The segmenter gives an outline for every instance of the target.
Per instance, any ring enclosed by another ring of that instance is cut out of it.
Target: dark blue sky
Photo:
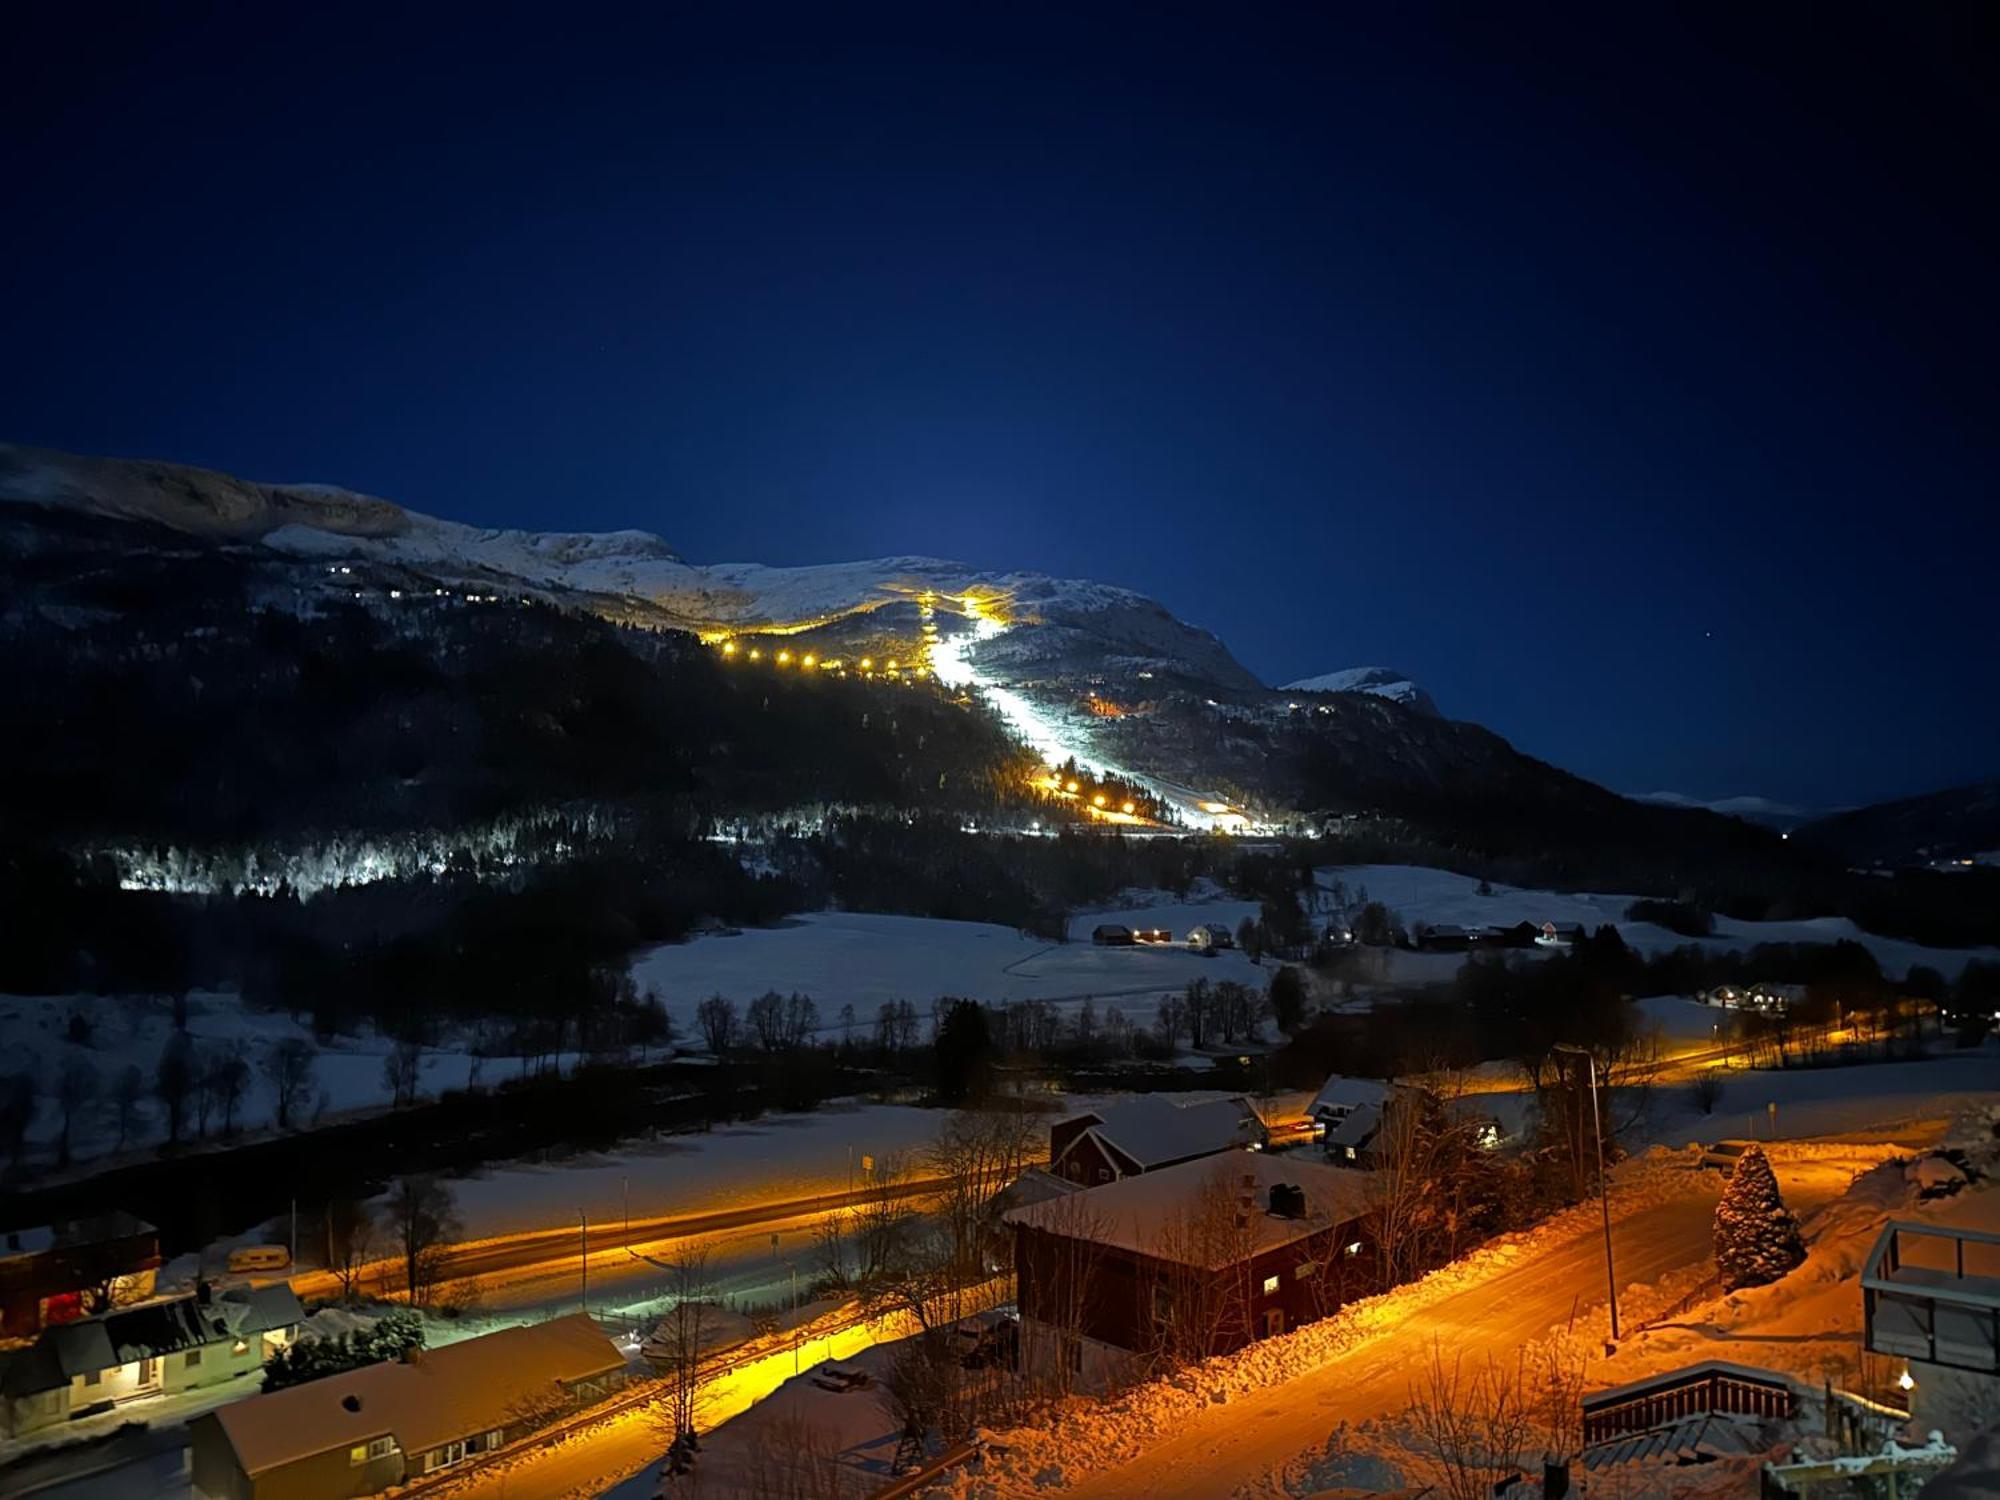
[[[1447,709],[1611,786],[1844,803],[2000,774],[2000,647],[1996,647],[1996,105],[2000,84],[1991,8],[1657,7],[1183,7],[667,8],[617,20],[588,8],[181,7],[15,17],[6,122],[8,310],[0,414],[5,437],[77,450],[175,458],[264,478],[336,481],[486,525],[655,529],[691,559],[805,562],[914,551],[1124,582],[1217,632],[1267,681],[1377,661],[1417,675]]]

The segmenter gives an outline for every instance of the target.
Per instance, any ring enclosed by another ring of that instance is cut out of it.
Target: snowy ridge
[[[1789,829],[1820,815],[1811,810],[1753,795],[1744,795],[1705,799],[1667,790],[1628,794],[1633,800],[1657,805],[1704,810],[1773,828]]]
[[[1386,667],[1368,666],[1334,671],[1282,684],[1281,691],[1308,693],[1365,693],[1394,701],[1425,713],[1438,714],[1437,706],[1425,689],[1402,673]]]
[[[372,562],[421,570],[448,582],[489,583],[511,579],[532,587],[642,601],[693,627],[749,628],[820,621],[933,593],[950,597],[974,593],[1006,596],[1011,614],[1026,621],[1120,614],[1132,617],[1116,634],[1124,644],[1157,653],[1194,639],[1205,668],[1237,686],[1255,684],[1212,635],[1184,626],[1158,605],[1131,590],[1090,581],[981,570],[961,562],[925,556],[901,556],[827,565],[775,567],[752,562],[699,565],[683,561],[662,538],[646,532],[548,533],[482,528],[422,514],[385,499],[325,484],[261,484],[214,471],[158,462],[93,458],[0,444],[0,499],[157,524],[191,536],[260,544],[288,557]]]

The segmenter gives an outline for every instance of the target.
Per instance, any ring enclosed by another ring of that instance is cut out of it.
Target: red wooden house
[[[1088,1384],[1126,1374],[1156,1358],[1177,1362],[1220,1354],[1326,1316],[1347,1300],[1380,1289],[1369,1221],[1371,1176],[1309,1160],[1239,1152],[1189,1161],[1009,1210],[1002,1220],[1013,1232],[1025,1360],[1063,1359]]]

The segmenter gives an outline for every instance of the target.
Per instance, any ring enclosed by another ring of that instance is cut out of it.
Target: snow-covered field
[[[838,1037],[840,1008],[853,1005],[858,1033],[866,1035],[881,1003],[908,1000],[924,1015],[933,999],[948,995],[996,1003],[1033,999],[1080,1004],[1086,998],[1127,1012],[1136,1024],[1150,1024],[1162,995],[1184,989],[1197,978],[1238,980],[1263,990],[1269,975],[1237,951],[1206,959],[1179,947],[1098,948],[1088,942],[1089,928],[1101,920],[1157,922],[1181,934],[1196,920],[1239,920],[1245,905],[1221,902],[1194,908],[1162,908],[1077,919],[1084,941],[1056,945],[995,924],[846,912],[811,913],[780,925],[653,948],[635,959],[632,975],[642,990],[652,987],[666,1005],[683,1039],[695,1036],[694,1009],[709,995],[720,994],[742,1005],[768,991],[807,993],[817,1004],[823,1037]],[[1163,914],[1182,913],[1177,926]]]
[[[1991,1045],[1977,1049],[1948,1052],[1917,1061],[1865,1063],[1842,1067],[1754,1071],[1718,1070],[1723,1092],[1712,1114],[1702,1114],[1685,1086],[1663,1086],[1655,1097],[1652,1118],[1640,1125],[1640,1140],[1670,1145],[1731,1139],[1784,1140],[1822,1139],[1919,1140],[1915,1128],[2000,1099],[2000,1053]]]
[[[94,1078],[94,1094],[78,1110],[71,1131],[72,1158],[82,1161],[114,1152],[118,1140],[116,1094],[121,1073],[136,1066],[144,1092],[126,1145],[151,1149],[165,1135],[164,1110],[153,1090],[157,1067],[174,1029],[171,1001],[162,995],[126,996],[0,996],[0,1037],[5,1039],[5,1069],[26,1068],[39,1083],[38,1109],[28,1137],[32,1146],[46,1151],[59,1136],[63,1114],[56,1095],[58,1079],[72,1060],[86,1065]],[[348,1112],[386,1107],[392,1100],[383,1065],[394,1043],[374,1035],[314,1041],[309,1027],[286,1014],[250,1009],[235,992],[195,992],[190,995],[188,1032],[199,1058],[209,1059],[232,1047],[240,1048],[249,1070],[235,1120],[239,1132],[266,1129],[275,1123],[276,1092],[264,1066],[278,1044],[292,1039],[313,1042],[318,1048],[312,1085],[294,1116],[293,1125]],[[423,1053],[418,1094],[427,1097],[468,1084],[475,1062],[463,1039]],[[513,1076],[520,1066],[518,1058],[486,1057],[480,1064],[487,1084]],[[73,1015],[88,1021],[87,1040],[72,1041],[68,1032]],[[220,1110],[210,1122],[211,1135],[221,1130]],[[191,1102],[187,1130],[195,1129]]]
[[[1556,893],[1494,884],[1491,896],[1479,895],[1477,878],[1422,866],[1370,865],[1326,868],[1315,873],[1322,887],[1337,879],[1352,893],[1361,887],[1409,924],[1512,925],[1521,921],[1616,925],[1629,946],[1646,955],[1696,942],[1709,951],[1746,950],[1760,943],[1829,943],[1853,940],[1873,953],[1886,972],[1900,976],[1913,965],[1930,965],[1951,978],[1973,958],[2000,962],[2000,948],[1934,948],[1908,941],[1865,933],[1846,918],[1826,917],[1780,922],[1745,922],[1717,915],[1713,936],[1693,940],[1654,924],[1629,922],[1623,913],[1634,897],[1614,894]]]

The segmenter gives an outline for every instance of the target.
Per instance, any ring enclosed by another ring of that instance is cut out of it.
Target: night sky
[[[658,9],[614,21],[585,8],[307,7],[52,7],[11,18],[5,123],[7,309],[0,437],[81,451],[179,459],[266,479],[333,481],[481,525],[659,531],[689,560],[795,563],[914,552],[1126,583],[1218,633],[1268,682],[1354,664],[1393,664],[1427,684],[1446,710],[1615,788],[1849,804],[2000,774],[1996,171],[2000,86],[1993,7],[1578,7],[1222,6]]]

